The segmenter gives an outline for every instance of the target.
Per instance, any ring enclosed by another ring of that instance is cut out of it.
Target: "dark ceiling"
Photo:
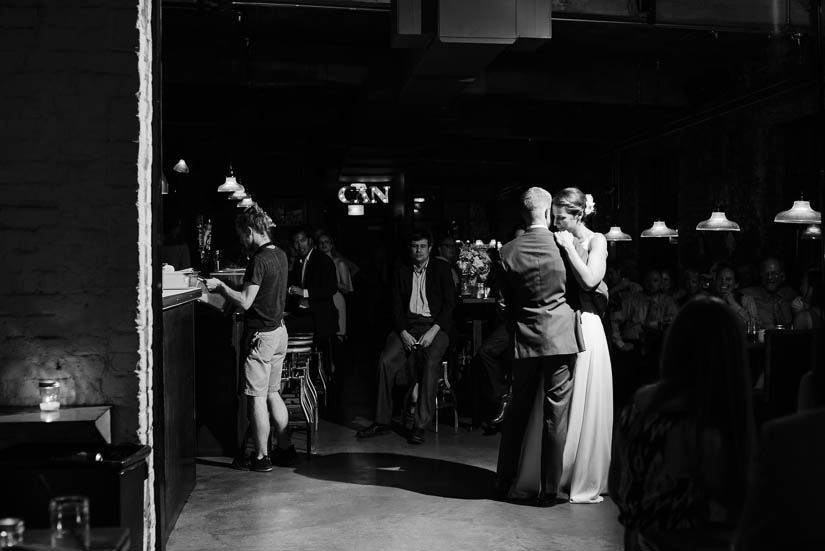
[[[388,0],[352,1],[231,2],[224,0],[163,1],[162,21],[164,155],[171,164],[180,156],[201,157],[214,164],[217,178],[228,163],[247,164],[250,173],[264,173],[276,163],[293,177],[309,167],[315,173],[337,172],[340,180],[387,174],[430,163],[497,163],[507,167],[585,156],[603,156],[742,101],[802,85],[808,80],[807,3],[745,0],[696,4],[693,0],[553,0],[551,40],[518,40],[512,45],[445,46],[426,34],[416,48],[394,47],[392,6]]]

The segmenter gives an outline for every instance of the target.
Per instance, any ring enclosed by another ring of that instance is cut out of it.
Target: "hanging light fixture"
[[[252,199],[252,198],[248,196],[238,202],[237,207],[240,208],[246,208],[254,206],[256,204]]]
[[[736,223],[728,219],[723,211],[714,210],[709,219],[699,222],[696,227],[696,230],[701,231],[740,231],[740,226]]]
[[[167,179],[164,173],[162,173],[161,182],[161,194],[165,195],[170,193],[169,192],[169,184]]]
[[[188,174],[190,171],[188,166],[182,158],[174,165],[173,170],[176,172],[184,174]]]
[[[811,224],[802,231],[800,235],[800,239],[812,240],[817,239],[822,239],[821,225],[817,224]]]
[[[611,226],[609,231],[603,235],[608,242],[628,241],[632,241],[631,236],[621,230],[620,226]]]
[[[243,189],[237,181],[233,173],[232,168],[230,164],[229,170],[229,174],[230,175],[226,176],[225,182],[218,187],[217,191],[222,192],[235,192]]]
[[[791,209],[780,212],[775,217],[774,222],[779,223],[808,224],[821,224],[821,213],[812,209],[809,201],[802,199],[795,201]]]
[[[231,193],[228,198],[230,200],[242,200],[250,196],[245,190],[244,186],[239,185],[240,189]]]
[[[678,237],[678,231],[667,227],[664,221],[660,220],[655,220],[652,226],[641,233],[641,238],[656,237],[665,237],[669,238],[674,237]]]

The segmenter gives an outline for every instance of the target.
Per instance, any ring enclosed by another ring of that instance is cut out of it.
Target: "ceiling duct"
[[[537,45],[550,38],[550,0],[393,0],[392,15],[393,27],[392,42],[395,47],[410,49],[409,65],[401,91],[401,101],[407,103],[446,104],[477,78],[498,55],[521,39]]]

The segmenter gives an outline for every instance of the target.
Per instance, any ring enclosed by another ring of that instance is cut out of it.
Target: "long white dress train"
[[[606,493],[611,452],[613,415],[613,398],[611,365],[608,347],[601,319],[596,313],[585,311],[581,315],[583,333],[587,350],[577,355],[569,415],[567,438],[564,449],[561,488],[569,493],[570,501],[574,503],[597,503],[603,500],[601,494]]]

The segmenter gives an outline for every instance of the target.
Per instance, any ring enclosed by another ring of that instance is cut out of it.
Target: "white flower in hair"
[[[593,213],[595,209],[595,202],[591,194],[585,194],[585,205],[584,214],[589,215]]]

